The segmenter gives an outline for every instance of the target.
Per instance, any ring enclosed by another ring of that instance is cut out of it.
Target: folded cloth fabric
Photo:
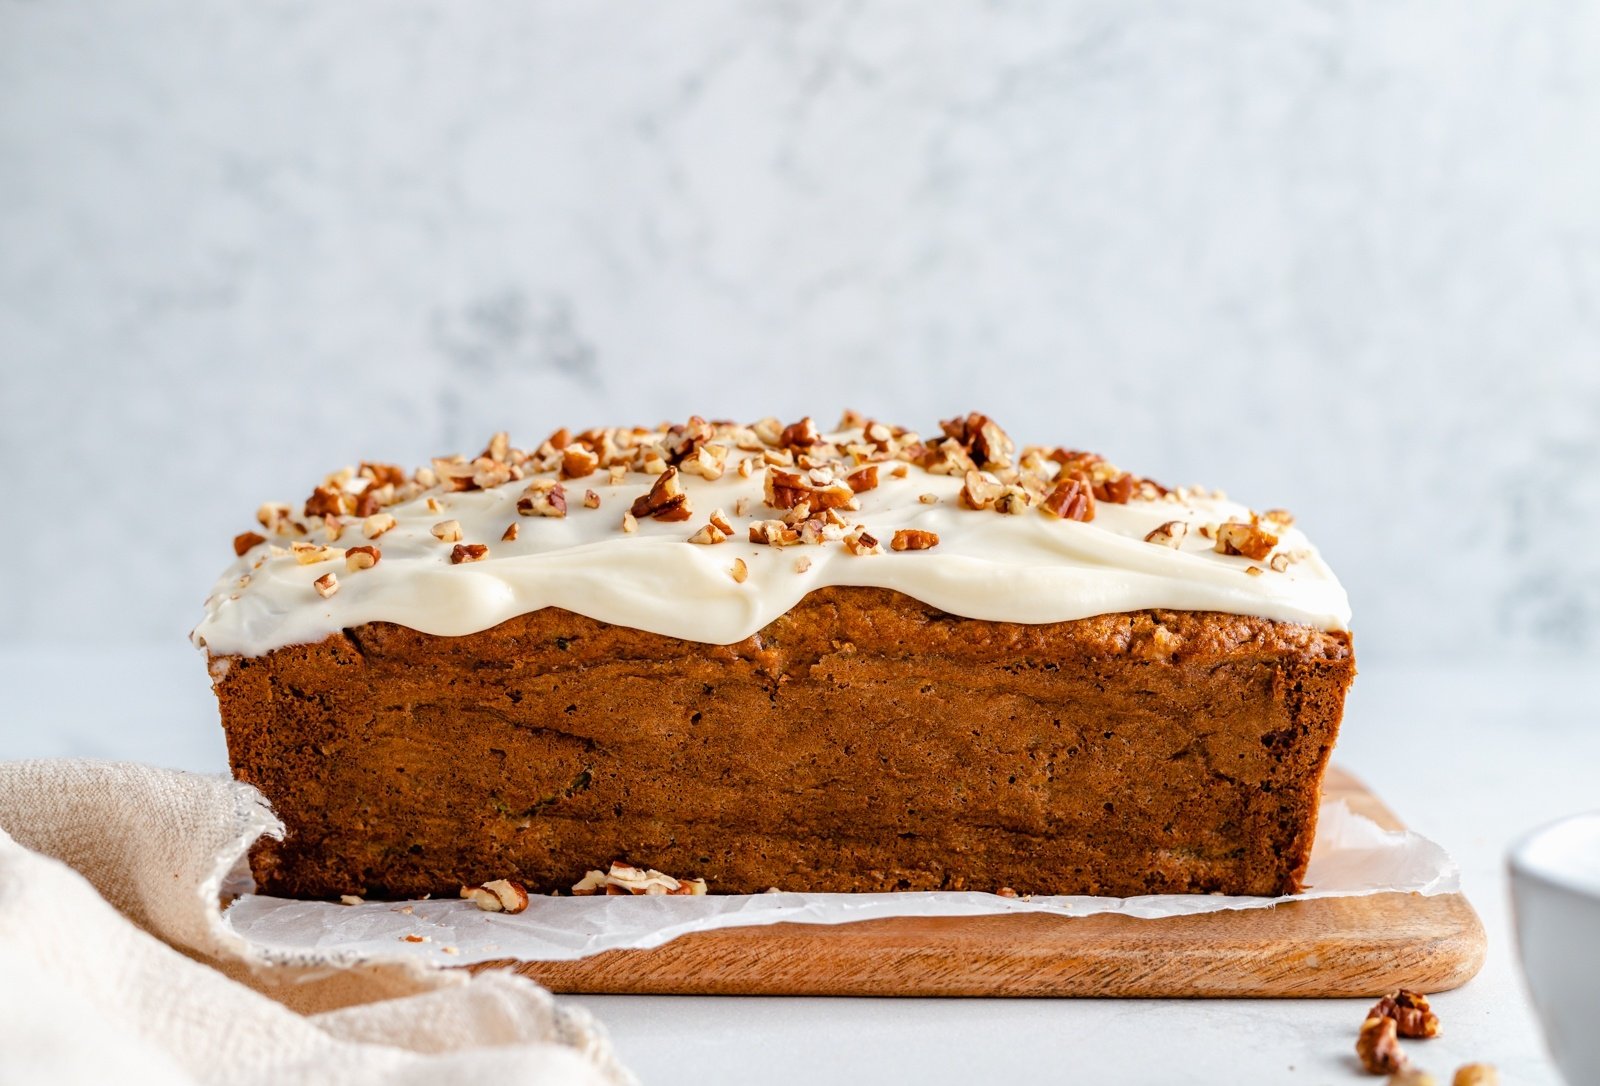
[[[266,1084],[434,1084],[469,1080],[548,1084],[615,1084],[635,1081],[614,1058],[602,1029],[581,1009],[558,1006],[550,993],[523,977],[497,971],[473,975],[405,960],[358,962],[309,955],[290,965],[265,963],[219,919],[223,879],[256,839],[282,829],[254,788],[224,778],[117,763],[62,760],[0,763],[0,1083],[119,1082]]]

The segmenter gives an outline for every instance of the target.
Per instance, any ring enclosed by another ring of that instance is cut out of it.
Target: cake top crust
[[[391,622],[437,636],[471,634],[544,607],[558,607],[605,622],[704,643],[729,644],[747,638],[818,587],[854,585],[893,589],[962,617],[1026,623],[1055,622],[1150,608],[1221,611],[1334,630],[1348,629],[1350,605],[1340,584],[1286,511],[1256,512],[1213,491],[1168,487],[1127,473],[1092,453],[1042,446],[1018,447],[992,419],[978,413],[947,420],[928,436],[847,413],[833,432],[821,433],[809,417],[788,425],[769,418],[748,426],[699,419],[654,429],[560,430],[529,452],[497,433],[478,457],[443,457],[412,473],[390,464],[366,463],[327,476],[300,508],[270,502],[257,510],[258,527],[235,538],[236,560],[218,581],[192,639],[215,655],[256,656],[369,622]]]

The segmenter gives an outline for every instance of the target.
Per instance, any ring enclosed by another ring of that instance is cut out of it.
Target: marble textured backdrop
[[[180,639],[259,500],[302,497],[323,470],[365,455],[416,462],[437,451],[473,451],[497,427],[533,440],[559,424],[863,410],[920,425],[971,407],[992,412],[1019,438],[1077,443],[1164,480],[1210,482],[1254,503],[1293,507],[1348,582],[1369,656],[1600,653],[1600,10],[1582,3],[1105,3],[715,2],[652,4],[0,2],[0,387],[9,561],[0,566],[6,641]]]

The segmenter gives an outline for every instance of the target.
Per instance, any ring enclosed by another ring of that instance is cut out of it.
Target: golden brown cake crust
[[[214,657],[213,671],[235,775],[261,788],[288,827],[287,839],[258,847],[253,863],[264,892],[301,897],[451,894],[462,884],[513,876],[538,893],[567,889],[587,870],[620,858],[708,881],[712,893],[1012,888],[1021,893],[1287,893],[1298,888],[1313,837],[1320,782],[1355,668],[1348,634],[1214,612],[1146,611],[1036,626],[958,618],[884,588],[819,589],[745,642],[723,646],[680,641],[548,608],[464,637],[435,637],[381,622],[255,658]]]

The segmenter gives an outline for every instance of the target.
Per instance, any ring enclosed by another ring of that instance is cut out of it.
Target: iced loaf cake
[[[1345,592],[1286,512],[1256,513],[1215,493],[1167,489],[1081,451],[1024,448],[981,414],[950,420],[925,436],[848,414],[833,434],[802,421],[558,432],[529,453],[497,434],[480,457],[439,459],[415,473],[371,462],[328,477],[303,506],[263,505],[193,636],[208,656],[235,774],[265,792],[289,830],[252,856],[264,891],[298,897],[452,895],[460,885],[511,876],[535,892],[563,891],[615,858],[706,880],[712,893],[1010,888],[1020,893],[1287,893],[1299,888],[1314,832],[1320,782],[1354,669]]]

